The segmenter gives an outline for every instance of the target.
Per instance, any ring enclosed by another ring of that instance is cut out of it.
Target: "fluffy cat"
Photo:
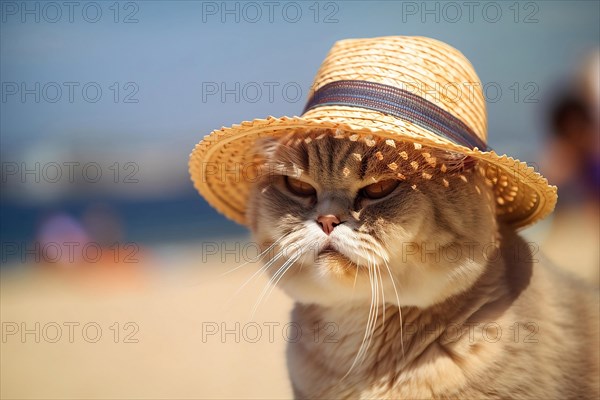
[[[269,253],[265,267],[275,282],[297,301],[292,320],[302,328],[302,338],[288,347],[288,367],[296,398],[597,398],[599,394],[599,295],[544,263],[542,255],[497,219],[491,188],[474,160],[457,154],[413,144],[327,131],[315,131],[259,141],[255,159],[267,170],[253,186],[246,214],[255,239]]]

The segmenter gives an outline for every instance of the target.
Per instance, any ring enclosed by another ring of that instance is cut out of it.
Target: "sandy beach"
[[[289,320],[292,302],[279,288],[273,288],[252,315],[254,308],[268,282],[266,274],[257,274],[259,264],[251,262],[257,254],[256,246],[242,237],[141,249],[133,258],[134,263],[110,263],[107,256],[102,262],[66,265],[36,263],[3,267],[0,283],[0,303],[2,334],[0,363],[1,397],[8,399],[172,399],[245,399],[264,398],[283,399],[292,397],[285,359],[286,344],[301,335],[314,335],[314,332],[299,332]],[[592,283],[597,282],[597,269],[574,271]],[[567,242],[558,247],[555,241],[548,240],[555,254],[568,251]],[[541,252],[548,252],[548,246],[541,245]]]
[[[247,265],[223,277],[218,275],[241,264],[234,259],[222,261],[218,255],[205,259],[196,246],[177,246],[145,257],[139,265],[127,266],[87,265],[87,270],[57,269],[48,267],[3,269],[1,283],[2,345],[1,352],[1,398],[14,399],[49,398],[74,399],[192,398],[196,399],[241,398],[291,398],[285,362],[285,342],[297,334],[287,325],[292,302],[278,289],[274,290],[267,301],[258,308],[254,319],[250,319],[253,307],[267,281],[265,276],[258,276],[233,298],[233,293],[257,271],[255,266]]]

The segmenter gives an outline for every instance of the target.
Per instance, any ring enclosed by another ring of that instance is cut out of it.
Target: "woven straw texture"
[[[324,129],[367,137],[389,138],[462,153],[480,160],[478,167],[494,190],[497,212],[500,219],[516,228],[527,226],[548,215],[554,208],[557,198],[557,188],[548,184],[547,180],[525,163],[507,156],[458,145],[415,124],[386,114],[358,107],[324,105],[310,110],[300,117],[289,117],[257,119],[214,131],[197,144],[190,156],[189,169],[194,186],[209,203],[227,217],[241,224],[245,224],[245,210],[249,190],[258,173],[251,151],[257,138],[267,136],[278,136],[292,133],[301,135],[316,129]],[[343,80],[359,80],[380,83],[408,90],[426,99],[463,121],[483,142],[487,142],[487,126],[484,96],[480,82],[471,64],[459,51],[440,41],[421,37],[383,37],[371,39],[350,39],[336,42],[318,71],[308,96],[328,83]]]

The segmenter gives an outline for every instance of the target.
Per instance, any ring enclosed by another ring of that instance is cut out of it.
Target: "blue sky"
[[[389,35],[423,35],[446,41],[463,52],[471,61],[483,82],[496,82],[504,91],[499,101],[488,104],[489,140],[493,149],[526,159],[534,158],[544,130],[542,122],[543,100],[577,65],[585,54],[599,44],[599,1],[477,2],[471,17],[463,2],[399,2],[393,1],[295,2],[276,2],[271,22],[263,2],[142,1],[119,3],[119,14],[115,15],[114,2],[98,2],[82,11],[89,2],[79,2],[70,22],[68,12],[63,6],[61,18],[52,23],[56,11],[39,2],[27,2],[27,7],[40,7],[40,22],[36,22],[34,14],[21,15],[22,2],[3,2],[1,33],[0,68],[2,82],[46,85],[53,82],[63,87],[62,98],[55,103],[42,100],[36,104],[30,94],[23,103],[18,95],[8,95],[1,104],[0,142],[3,156],[17,159],[30,148],[75,147],[79,149],[119,148],[135,157],[140,143],[159,148],[182,163],[170,163],[163,168],[186,174],[186,158],[195,142],[215,128],[257,117],[300,114],[304,104],[304,94],[298,102],[285,101],[282,92],[276,90],[274,101],[270,102],[264,91],[258,102],[241,101],[237,104],[231,95],[223,102],[216,96],[202,97],[203,84],[213,82],[227,85],[272,82],[293,84],[307,90],[320,63],[331,46],[337,39]],[[102,88],[102,98],[96,103],[85,101],[81,88],[90,83]],[[65,82],[76,82],[73,103],[69,102]],[[97,23],[88,23],[97,7],[102,13]],[[298,7],[302,14],[297,22],[291,22]],[[519,87],[518,101],[514,101],[514,83]],[[123,103],[126,94],[137,103]],[[523,102],[528,95],[539,103]],[[116,86],[119,90],[119,102],[114,102]],[[16,4],[19,9],[6,8],[6,3]],[[123,23],[127,15],[137,23]],[[239,12],[225,14],[222,7]],[[255,13],[257,4],[261,14],[259,19]]]

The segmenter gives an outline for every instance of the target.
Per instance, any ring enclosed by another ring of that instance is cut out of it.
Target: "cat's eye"
[[[285,180],[286,186],[291,192],[299,196],[306,197],[313,196],[316,194],[316,190],[314,187],[307,183],[298,179],[289,176],[285,176]]]
[[[400,181],[392,179],[389,179],[374,183],[365,187],[361,190],[361,194],[365,197],[371,199],[379,199],[384,197],[388,195],[394,191],[398,185]]]

